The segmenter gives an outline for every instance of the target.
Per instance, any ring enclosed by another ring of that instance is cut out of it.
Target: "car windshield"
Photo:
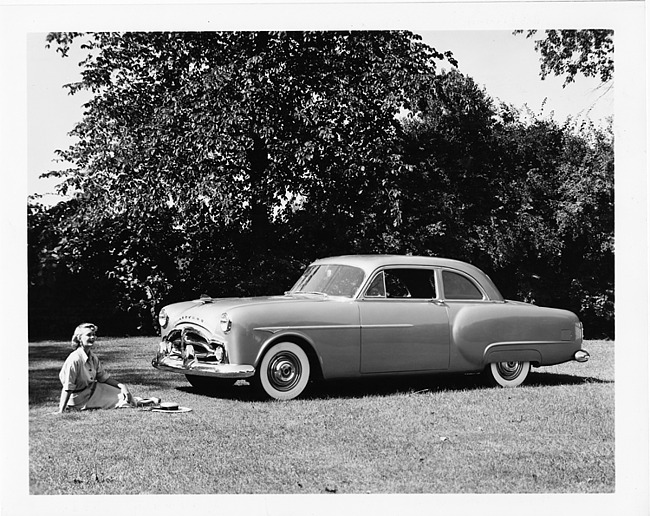
[[[307,268],[301,277],[289,292],[290,294],[305,293],[322,294],[336,296],[353,297],[364,279],[364,274],[363,270],[356,267],[341,265],[327,264],[329,265],[313,265]]]

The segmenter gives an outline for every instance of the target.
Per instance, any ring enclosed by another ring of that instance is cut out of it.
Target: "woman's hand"
[[[124,398],[129,404],[133,404],[133,397],[128,388],[126,385],[120,383],[118,386],[120,388],[122,396],[124,396]]]

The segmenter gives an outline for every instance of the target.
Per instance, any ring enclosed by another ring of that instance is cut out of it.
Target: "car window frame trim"
[[[357,300],[362,301],[394,301],[421,302],[442,301],[440,294],[441,291],[437,272],[438,266],[424,265],[413,265],[395,264],[393,265],[384,265],[377,268],[369,275],[369,279],[366,285],[361,288],[358,295]],[[385,273],[383,278],[384,288],[384,296],[366,296],[367,291],[374,281],[377,275],[381,274],[390,269],[410,269],[429,270],[433,272],[435,292],[437,296],[426,298],[402,298],[400,297],[390,298],[386,296],[386,284]]]

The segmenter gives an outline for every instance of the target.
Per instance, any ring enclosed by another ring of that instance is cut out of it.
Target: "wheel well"
[[[538,367],[541,362],[542,357],[539,351],[528,346],[498,345],[493,345],[490,349],[486,350],[484,357],[484,363],[487,368],[491,363],[500,362],[506,362],[515,361],[522,362],[526,361],[531,363],[531,366]]]
[[[316,380],[323,380],[323,375],[320,361],[316,352],[310,343],[303,338],[293,335],[283,335],[278,337],[268,344],[267,349],[279,342],[290,342],[299,346],[307,355],[312,371],[311,379]]]

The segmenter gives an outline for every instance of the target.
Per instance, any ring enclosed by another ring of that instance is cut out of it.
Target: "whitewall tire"
[[[257,375],[257,383],[265,395],[276,400],[289,400],[298,397],[308,385],[311,371],[308,357],[301,347],[291,342],[282,342],[272,346],[264,355],[259,365]]]
[[[528,375],[530,368],[530,362],[514,362],[503,362],[491,363],[488,368],[488,375],[492,384],[504,387],[516,387],[522,384]]]

